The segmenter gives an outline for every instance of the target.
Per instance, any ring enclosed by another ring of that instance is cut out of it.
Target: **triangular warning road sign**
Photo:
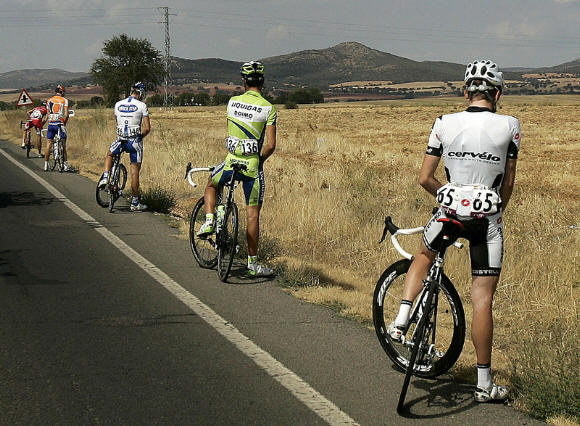
[[[22,89],[20,95],[16,104],[17,107],[22,106],[30,105],[34,104],[34,102],[31,98],[26,89]]]

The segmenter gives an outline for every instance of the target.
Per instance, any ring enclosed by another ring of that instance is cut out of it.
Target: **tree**
[[[103,87],[105,102],[108,106],[112,106],[123,95],[127,96],[132,84],[138,81],[144,82],[148,91],[155,90],[162,82],[164,75],[164,68],[161,53],[151,45],[147,39],[138,39],[129,37],[125,33],[105,41],[102,50],[103,56],[95,60],[90,71],[96,83]]]

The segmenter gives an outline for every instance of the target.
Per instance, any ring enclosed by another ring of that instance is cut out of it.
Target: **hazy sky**
[[[316,0],[219,0],[207,1],[189,0],[137,1],[125,2],[101,0],[0,0],[0,72],[26,68],[60,68],[70,71],[88,71],[92,62],[100,55],[103,41],[121,33],[149,39],[158,50],[164,51],[164,28],[158,6],[169,6],[170,14],[171,55],[192,59],[213,57],[240,61],[279,55],[306,49],[322,49],[347,41],[357,41],[375,49],[416,60],[440,60],[461,63],[480,58],[492,58],[502,67],[523,66],[528,67],[551,66],[580,58],[580,0],[488,0],[473,2],[466,0]]]

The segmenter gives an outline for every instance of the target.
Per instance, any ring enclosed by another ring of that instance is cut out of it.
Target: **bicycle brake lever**
[[[380,245],[385,239],[389,228],[389,223],[391,223],[392,224],[390,216],[387,216],[384,221],[385,225],[383,231],[382,236],[379,242]]]
[[[186,171],[184,179],[187,179],[188,174],[192,167],[191,166],[191,162],[190,162],[187,164]]]

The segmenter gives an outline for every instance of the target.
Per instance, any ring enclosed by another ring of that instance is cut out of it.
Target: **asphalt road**
[[[430,424],[532,424],[537,422],[505,405],[475,405],[470,385],[453,383],[448,376],[435,381],[413,379],[408,392],[409,414],[400,418],[395,411],[403,376],[395,371],[377,341],[374,331],[341,317],[329,309],[300,301],[282,291],[275,281],[236,279],[234,284],[222,284],[214,271],[197,268],[188,246],[162,217],[148,213],[131,213],[123,202],[113,215],[94,201],[94,183],[74,173],[41,172],[42,159],[26,159],[19,147],[0,140],[0,424],[321,424],[357,423],[366,425],[419,423]],[[53,187],[48,189],[5,157],[5,153]]]

